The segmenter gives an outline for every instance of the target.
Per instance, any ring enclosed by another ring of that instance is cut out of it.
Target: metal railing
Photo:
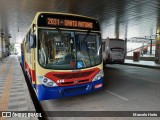
[[[141,52],[145,49],[144,48],[152,46],[151,45],[151,43],[146,44],[148,45],[142,45],[141,47],[137,47],[137,48],[127,51],[127,53],[134,52],[134,51],[138,51],[139,50],[140,51],[142,56],[143,56],[143,52]],[[150,48],[151,49],[150,52],[150,56],[156,55],[154,54],[152,53],[155,53],[155,49],[154,51],[152,47],[152,49]],[[154,43],[156,42],[152,43],[152,44],[156,44]]]

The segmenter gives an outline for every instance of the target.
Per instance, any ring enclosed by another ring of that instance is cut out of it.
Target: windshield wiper
[[[86,40],[88,37],[90,33],[90,31],[89,29],[87,33],[81,42],[86,42]]]
[[[89,29],[87,33],[81,42],[85,42],[86,45],[88,50],[87,51],[89,58],[90,66],[91,64],[91,58],[88,45],[86,41],[90,33],[90,31]]]

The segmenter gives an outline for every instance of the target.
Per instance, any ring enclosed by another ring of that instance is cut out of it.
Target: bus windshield
[[[102,62],[101,53],[101,39],[100,34],[96,33],[83,32],[73,31],[68,31],[52,30],[40,29],[38,35],[38,60],[40,65],[45,68],[50,69],[57,69],[61,70],[64,69],[64,70],[68,69],[70,70],[75,69],[79,69],[91,67],[95,66],[101,63]]]

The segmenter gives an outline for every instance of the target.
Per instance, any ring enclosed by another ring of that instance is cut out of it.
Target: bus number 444
[[[60,79],[62,80],[57,80],[57,83],[64,83],[64,79]]]

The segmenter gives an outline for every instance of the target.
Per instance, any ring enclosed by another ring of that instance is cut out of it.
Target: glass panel
[[[100,36],[96,35],[98,34],[89,33],[91,34],[79,33],[77,32],[75,35],[76,40],[77,54],[77,67],[80,68],[89,67],[94,66],[100,63],[101,61],[101,53],[100,55],[101,51],[100,40]]]
[[[101,63],[101,55],[100,36],[99,36],[96,34],[91,33],[89,34],[82,32],[83,33],[79,32],[54,30],[39,30],[39,34],[38,53],[39,63],[42,67],[50,69],[77,69],[89,67],[94,66]]]

